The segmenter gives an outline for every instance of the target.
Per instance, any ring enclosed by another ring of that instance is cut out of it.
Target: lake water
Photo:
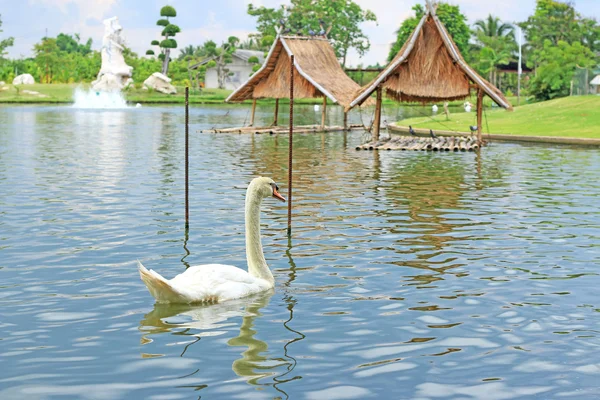
[[[183,107],[147,107],[108,111],[78,110],[69,107],[5,106],[0,108],[0,399],[380,399],[583,399],[600,397],[600,200],[600,152],[591,149],[492,143],[480,153],[368,152],[353,150],[365,137],[364,132],[295,135],[294,210],[291,240],[286,236],[287,205],[266,199],[262,215],[264,250],[277,281],[274,293],[209,307],[157,306],[137,275],[136,260],[170,278],[192,264],[218,262],[245,267],[243,206],[245,187],[259,173],[275,179],[287,197],[287,136],[198,133],[203,128],[239,125],[248,119],[248,107],[193,107],[190,111],[190,231],[184,230],[184,116]],[[297,123],[315,123],[321,116],[309,105],[296,108]],[[266,124],[272,117],[270,108],[260,108],[256,119]],[[342,113],[334,109],[329,123],[339,123]]]

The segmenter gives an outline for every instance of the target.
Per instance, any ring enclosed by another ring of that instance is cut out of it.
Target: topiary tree
[[[217,47],[215,42],[211,41],[207,41],[204,45],[206,51],[206,55],[212,59],[206,65],[207,69],[213,68],[217,69],[218,87],[224,90],[227,77],[232,75],[227,65],[233,62],[232,54],[236,51],[239,41],[238,37],[230,36],[227,41],[223,43],[220,47]]]
[[[248,63],[252,65],[253,65],[252,72],[250,75],[250,76],[260,69],[261,66],[260,61],[257,56],[251,56],[250,58],[249,56]]]
[[[177,25],[171,24],[169,18],[177,17],[176,11],[174,7],[170,6],[163,6],[160,11],[160,16],[165,18],[162,18],[157,21],[157,26],[161,26],[164,27],[161,33],[163,40],[159,42],[158,40],[152,40],[151,45],[160,47],[160,53],[158,57],[162,62],[162,71],[163,75],[167,75],[169,66],[171,49],[177,48],[177,42],[172,38],[181,31]],[[145,53],[148,55],[155,55],[154,50],[149,50]]]

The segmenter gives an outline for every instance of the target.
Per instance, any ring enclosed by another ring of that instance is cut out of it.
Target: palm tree
[[[512,59],[517,47],[514,32],[514,28],[511,24],[502,22],[498,17],[495,17],[490,14],[485,20],[477,20],[474,25],[474,30],[476,41],[475,48],[479,50],[479,68],[484,72],[488,73],[490,82],[496,85],[497,75],[497,65],[506,64]]]
[[[181,49],[180,48],[180,53],[178,57],[178,60],[182,60],[185,59],[186,56],[191,56],[191,57],[195,56],[196,50],[196,49],[193,45],[189,45],[185,47]]]
[[[511,24],[502,22],[498,17],[495,17],[490,14],[485,20],[477,20],[474,25],[476,37],[481,35],[489,37],[501,37],[508,36],[512,35],[514,38],[514,28]]]

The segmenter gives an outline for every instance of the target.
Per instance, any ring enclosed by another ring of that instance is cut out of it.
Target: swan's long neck
[[[260,232],[260,207],[262,199],[253,186],[250,186],[247,191],[245,203],[245,229],[246,251],[248,267],[248,271],[252,276],[266,280],[271,283],[274,283],[274,278],[266,262],[262,248]]]

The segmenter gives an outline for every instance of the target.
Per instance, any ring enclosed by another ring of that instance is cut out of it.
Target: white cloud
[[[182,31],[176,38],[180,48],[190,44],[199,45],[210,38],[218,43],[233,35],[244,38],[255,30],[255,18],[246,15],[245,9],[250,2],[256,6],[278,7],[282,4],[289,4],[290,0],[221,0],[213,1],[181,0],[145,1],[143,8],[141,0],[26,0],[26,7],[21,7],[14,1],[2,10],[4,35],[15,36],[15,46],[8,49],[10,57],[30,56],[33,43],[39,42],[47,27],[50,37],[62,32],[70,34],[80,33],[83,40],[92,37],[95,50],[100,48],[104,28],[102,24],[87,24],[91,20],[101,21],[118,13],[128,45],[139,54],[144,54],[153,38],[158,34],[155,22],[158,8],[170,2],[175,5],[181,17],[197,14],[193,19],[180,18]],[[404,19],[412,14],[412,7],[416,4],[424,4],[424,0],[355,0],[362,8],[371,10],[378,16],[378,24],[366,23],[361,26],[371,43],[371,50],[361,59],[356,52],[350,51],[347,65],[385,63],[391,45],[395,39],[395,33]],[[491,14],[505,21],[522,21],[534,12],[535,0],[505,0],[501,2],[486,2],[479,0],[447,0],[453,4],[457,4],[468,18],[470,24]],[[577,0],[576,9],[585,16],[600,17],[600,0]]]

